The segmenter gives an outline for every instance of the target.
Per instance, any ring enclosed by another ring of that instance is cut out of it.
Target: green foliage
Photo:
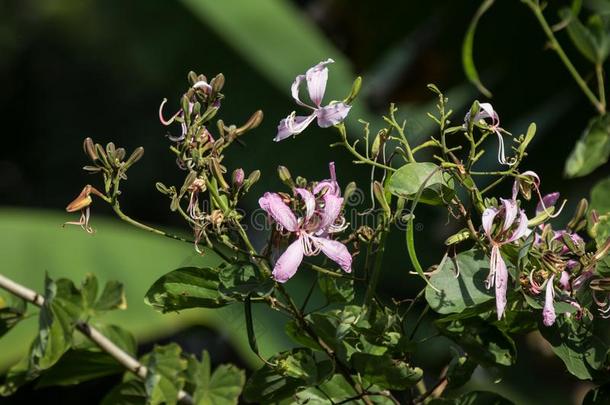
[[[440,314],[458,313],[494,299],[493,292],[485,288],[485,281],[489,273],[489,260],[480,250],[469,250],[458,254],[453,258],[446,258],[442,266],[437,269],[430,279],[430,284],[426,288],[426,299],[431,308]]]
[[[198,268],[194,267],[183,267],[170,272],[158,279],[150,288],[146,294],[146,302],[158,310],[163,312],[176,311],[186,309],[199,307],[210,308],[217,308],[226,305],[229,301],[220,293],[219,289],[220,285],[219,274],[217,270],[209,267]]]
[[[494,4],[495,0],[484,0],[479,7],[474,16],[468,28],[462,44],[462,64],[466,77],[476,86],[479,91],[487,97],[491,97],[492,95],[490,91],[484,86],[480,80],[479,75],[474,62],[473,53],[474,40],[476,29],[480,19],[490,7]]]
[[[568,177],[582,177],[592,172],[597,168],[607,162],[610,155],[610,115],[606,114],[602,116],[594,118],[591,120],[573,149],[565,164],[565,175]]]
[[[391,358],[389,355],[385,354],[380,356],[364,353],[354,353],[351,358],[351,364],[363,377],[367,381],[378,386],[383,389],[402,390],[414,385],[423,377],[423,371],[419,368],[410,366],[405,362]]]
[[[604,215],[610,213],[610,177],[601,180],[591,188],[590,208],[596,210],[600,215]]]
[[[434,399],[428,403],[432,405],[512,405],[513,403],[497,393],[485,391],[472,391],[453,399]]]
[[[245,372],[232,365],[225,364],[218,366],[212,373],[210,357],[207,351],[203,351],[200,362],[192,356],[188,358],[187,375],[187,386],[190,392],[194,392],[194,402],[198,405],[212,405],[237,404],[245,382]]]
[[[185,379],[184,372],[187,367],[187,360],[181,357],[181,349],[177,344],[173,343],[165,346],[156,346],[151,353],[147,354],[140,359],[141,363],[147,367],[148,371],[144,384],[147,397],[147,404],[154,405],[165,404],[172,405],[177,403],[179,391],[185,386]]]
[[[437,205],[449,200],[453,194],[453,180],[442,171],[436,164],[429,162],[423,162],[421,163],[407,163],[399,169],[390,177],[388,185],[388,190],[393,194],[399,197],[407,199],[414,199],[422,186],[423,190],[419,202],[433,205]]]
[[[237,263],[237,264],[221,266],[218,277],[220,282],[219,291],[222,297],[228,301],[233,300],[243,300],[247,295],[260,296],[265,296],[270,294],[273,287],[273,283],[271,279],[262,277],[257,269],[254,265],[247,263]]]
[[[324,273],[318,273],[318,286],[328,301],[332,303],[346,303],[351,302],[355,299],[354,282],[352,279],[344,277],[335,277],[323,274]]]
[[[19,298],[3,290],[0,290],[0,337],[7,333],[10,329],[23,319],[26,313],[27,306],[25,300]]]
[[[442,334],[450,338],[466,351],[471,358],[479,364],[486,366],[493,366],[498,365],[505,366],[509,366],[515,363],[516,359],[516,347],[514,341],[504,332],[495,325],[477,316],[462,319],[450,316],[435,321],[436,326]]]
[[[561,9],[560,16],[569,22],[567,26],[567,31],[572,42],[585,58],[594,64],[603,64],[607,58],[610,51],[610,33],[607,18],[596,14],[591,15],[585,25],[580,21],[577,15],[574,15],[570,9]]]

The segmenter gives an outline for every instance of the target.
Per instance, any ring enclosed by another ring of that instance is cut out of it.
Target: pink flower
[[[486,283],[487,288],[495,287],[496,304],[498,319],[501,319],[504,313],[507,301],[506,296],[508,281],[508,273],[506,264],[501,254],[500,247],[505,244],[513,242],[528,234],[528,220],[523,210],[519,210],[517,204],[516,200],[511,200],[501,199],[502,206],[498,208],[492,207],[485,210],[482,216],[482,223],[484,231],[492,246],[490,260],[490,271]]]
[[[291,87],[292,95],[296,103],[314,111],[308,116],[296,116],[296,112],[293,111],[287,118],[281,120],[278,126],[278,131],[274,141],[278,142],[292,135],[296,135],[300,133],[316,119],[319,126],[323,128],[331,127],[343,121],[349,112],[351,106],[342,102],[332,102],[325,106],[321,106],[327,83],[328,73],[327,65],[334,62],[331,58],[319,63],[315,66],[307,70],[306,74],[297,76]],[[313,106],[302,102],[299,97],[299,91],[302,80],[306,80],[310,100],[313,102]]]
[[[490,103],[479,103],[479,110],[473,119],[475,123],[481,120],[491,120],[491,122],[487,122],[489,129],[497,135],[499,144],[498,153],[498,163],[511,166],[513,162],[507,160],[505,154],[505,148],[502,133],[510,135],[510,133],[500,127],[500,121],[499,116]],[[468,112],[465,117],[465,124],[468,125],[470,118],[470,112]]]
[[[347,248],[343,243],[329,238],[334,233],[339,232],[345,229],[345,219],[340,215],[343,202],[338,185],[335,179],[333,162],[331,165],[331,179],[320,182],[313,188],[313,192],[303,188],[295,188],[294,193],[304,202],[304,209],[301,217],[297,217],[290,207],[285,203],[279,194],[267,192],[259,201],[259,205],[276,223],[280,231],[286,231],[296,236],[296,240],[292,242],[276,262],[273,271],[273,278],[280,283],[286,282],[295,274],[304,256],[315,256],[321,252],[336,263],[346,272],[351,272],[352,257]]]

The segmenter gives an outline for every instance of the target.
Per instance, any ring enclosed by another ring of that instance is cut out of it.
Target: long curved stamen
[[[561,213],[567,202],[567,198],[566,200],[565,198],[560,207],[555,213],[551,213],[551,212],[544,202],[544,198],[541,194],[539,187],[535,184],[534,183],[534,187],[536,191],[539,198],[540,203],[543,208],[543,212],[551,218],[555,218],[558,217]]]
[[[177,116],[181,113],[181,109],[173,115],[169,120],[164,119],[163,114],[163,110],[164,106],[167,102],[167,98],[164,98],[159,108],[159,117],[160,121],[163,125],[168,126],[172,124]]]

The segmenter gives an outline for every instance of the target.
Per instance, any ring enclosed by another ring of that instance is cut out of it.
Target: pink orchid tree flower
[[[277,282],[283,283],[289,280],[297,271],[302,261],[304,256],[316,256],[321,252],[340,266],[343,271],[351,273],[352,256],[344,244],[331,238],[334,233],[343,231],[346,227],[345,219],[341,215],[343,199],[340,195],[340,189],[335,179],[334,164],[330,163],[331,179],[319,182],[311,191],[304,188],[294,188],[295,197],[303,201],[304,207],[301,217],[287,205],[279,194],[267,192],[259,200],[259,204],[276,224],[279,230],[287,232],[297,238],[288,247],[275,263],[272,275]]]
[[[506,296],[508,281],[508,272],[507,267],[500,250],[501,246],[511,243],[523,237],[528,233],[528,219],[524,211],[518,208],[516,200],[501,199],[501,207],[498,208],[494,207],[487,208],[482,215],[482,224],[484,232],[492,246],[490,258],[490,271],[486,281],[486,288],[495,287],[496,304],[498,320],[502,318],[504,313],[507,301]]]
[[[497,135],[499,144],[498,151],[498,162],[501,164],[510,166],[514,164],[514,162],[507,159],[505,155],[505,147],[502,134],[512,135],[509,132],[500,127],[500,121],[499,116],[490,103],[479,103],[479,110],[473,119],[475,123],[480,120],[484,120],[488,124],[488,128]],[[468,112],[465,117],[465,125],[468,126],[470,119],[470,112]]]
[[[291,87],[292,96],[297,104],[312,110],[311,114],[307,116],[297,116],[295,110],[286,118],[281,120],[278,126],[278,131],[274,141],[278,142],[291,136],[299,134],[316,119],[319,126],[325,128],[335,125],[343,121],[349,112],[351,106],[343,102],[332,102],[325,106],[321,106],[326,87],[328,76],[328,70],[327,65],[335,62],[331,59],[326,59],[308,70],[304,75],[297,76]],[[306,81],[309,97],[313,105],[309,105],[301,101],[299,97],[300,86],[303,81]]]

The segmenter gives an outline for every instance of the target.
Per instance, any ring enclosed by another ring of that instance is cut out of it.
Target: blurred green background
[[[210,77],[221,71],[226,76],[225,99],[220,116],[226,123],[243,123],[256,108],[265,111],[264,124],[245,138],[246,147],[232,149],[226,162],[229,168],[261,169],[263,177],[242,205],[247,210],[255,207],[259,194],[281,187],[274,170],[278,164],[289,166],[292,174],[325,179],[328,161],[335,160],[341,184],[354,180],[366,189],[368,169],[350,164],[350,157],[342,150],[327,147],[337,139],[335,131],[312,127],[294,140],[272,143],[278,121],[296,108],[289,91],[293,78],[321,60],[332,57],[327,99],[345,97],[356,74],[364,77],[363,90],[347,121],[350,134],[361,130],[356,118],[365,118],[375,127],[390,102],[398,103],[411,139],[424,139],[434,129],[424,112],[433,109],[435,100],[425,84],[434,83],[448,94],[458,123],[474,98],[484,99],[465,79],[461,65],[461,41],[478,2],[459,0],[432,1],[268,0],[99,1],[85,0],[0,0],[0,106],[4,144],[0,151],[0,232],[1,272],[40,291],[45,273],[78,279],[91,270],[102,280],[119,279],[127,285],[129,309],[111,319],[131,329],[144,345],[173,338],[194,353],[208,347],[214,362],[235,361],[244,366],[257,366],[245,345],[242,311],[230,307],[219,314],[200,310],[162,316],[143,304],[143,293],[157,277],[179,266],[200,261],[191,247],[145,234],[119,223],[102,204],[94,204],[92,224],[98,231],[92,236],[59,225],[74,218],[62,211],[86,183],[96,180],[79,169],[86,163],[80,143],[88,135],[101,144],[111,141],[129,150],[144,145],[145,157],[130,172],[122,203],[124,211],[141,220],[185,233],[189,230],[168,210],[168,201],[155,190],[154,183],[179,184],[182,175],[168,152],[167,130],[158,123],[157,109],[164,96],[176,107],[190,69]],[[544,37],[526,7],[516,2],[498,2],[481,21],[475,41],[475,57],[481,77],[495,95],[492,101],[502,120],[502,126],[514,134],[522,134],[532,120],[540,128],[523,167],[540,173],[545,191],[559,190],[568,200],[568,212],[608,170],[604,166],[585,179],[565,180],[561,177],[564,161],[593,112],[553,53],[546,50]],[[571,378],[533,335],[520,340],[518,365],[510,370],[478,372],[473,384],[500,391],[518,403],[575,404],[587,387]],[[401,232],[392,233],[382,281],[383,294],[399,298],[411,296],[422,286],[416,277],[408,276],[409,266]],[[427,266],[440,261],[444,237],[454,230],[442,211],[422,209],[418,216],[417,250]],[[66,403],[78,403],[83,391],[95,402],[115,380],[109,379],[74,389],[26,389],[15,398],[0,399],[0,403],[24,403],[41,397]],[[281,319],[259,309],[254,316],[264,354],[270,354],[290,345],[281,332]],[[0,341],[0,370],[6,369],[27,347],[34,324],[25,322]],[[445,342],[437,338],[426,352],[417,354],[420,363],[439,370],[449,357]],[[300,274],[289,286],[297,293],[309,286],[310,274]],[[480,167],[495,167],[494,152]],[[509,183],[497,190],[508,195]],[[585,63],[573,52],[577,65]],[[261,242],[264,235],[252,235]]]

